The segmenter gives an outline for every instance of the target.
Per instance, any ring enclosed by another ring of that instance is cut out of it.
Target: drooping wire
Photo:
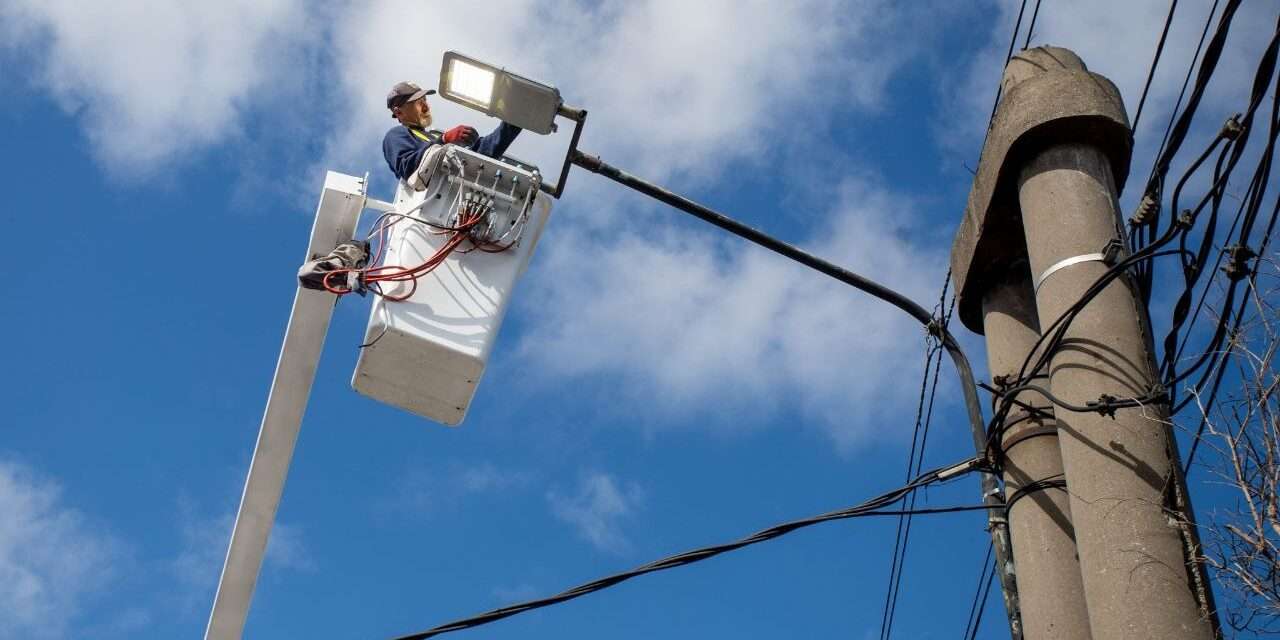
[[[1007,67],[1012,57],[1014,48],[1015,47],[1026,5],[1027,0],[1022,0],[1020,8],[1017,16],[1004,63],[1004,67]],[[1001,98],[1003,86],[1003,81],[998,85],[989,120],[988,129],[992,124]]]
[[[1023,47],[1024,50],[1028,48],[1033,37],[1035,27],[1041,3],[1041,0],[1036,0],[1036,1],[1030,21],[1025,41]]]
[[[1280,91],[1273,91],[1271,130],[1268,142],[1237,216],[1239,222],[1242,213],[1246,213],[1236,246],[1247,246],[1253,220],[1262,202],[1270,176],[1277,139],[1280,135]],[[1220,354],[1211,370],[1214,379],[1206,402],[1201,398],[1204,409],[1193,437],[1184,472],[1189,473],[1209,418],[1209,410],[1213,405],[1225,373],[1227,358]],[[1220,333],[1234,337],[1238,335],[1245,315],[1249,294],[1256,291],[1256,279],[1259,271],[1255,268],[1248,276],[1244,295],[1234,315],[1234,320],[1228,332],[1215,331],[1215,338]],[[1256,253],[1260,256],[1266,256],[1280,213],[1280,196],[1277,197],[1261,241],[1261,247]],[[1234,278],[1225,298],[1224,308],[1229,307],[1238,280]],[[1224,247],[1219,253],[1214,269],[1215,274],[1229,250]],[[1272,45],[1280,45],[1280,20],[1278,20],[1277,35]],[[1197,317],[1209,290],[1207,286],[1196,312]],[[1186,403],[1199,396],[1189,393]],[[1223,353],[1223,349],[1213,348],[1215,355]],[[1219,328],[1226,319],[1219,314]],[[1229,237],[1235,230],[1235,221],[1228,233]],[[1260,86],[1255,80],[1255,95]],[[1195,388],[1200,389],[1204,379]],[[1187,344],[1185,340],[1179,351]]]
[[[1150,218],[1134,229],[1130,236],[1130,251],[1137,251],[1146,243],[1154,241],[1160,215],[1159,204],[1161,200],[1164,176],[1157,177],[1157,171],[1160,166],[1160,159],[1163,155],[1188,86],[1195,69],[1218,6],[1220,0],[1214,0],[1186,74],[1174,106],[1170,112],[1169,120],[1158,149],[1153,159],[1152,168],[1145,186],[1144,198],[1149,198],[1153,204]],[[1135,270],[1135,278],[1144,304],[1149,303],[1153,274],[1145,265],[1139,265]],[[1143,235],[1143,225],[1146,230],[1146,236]]]
[[[982,613],[985,608],[987,595],[990,591],[995,573],[995,565],[992,560],[993,544],[989,544],[984,560],[981,565],[980,573],[963,635],[964,640],[973,640],[976,636],[981,623]]]
[[[996,572],[996,567],[992,565],[991,572],[987,573],[987,584],[982,587],[982,602],[978,602],[978,612],[973,619],[973,630],[969,632],[968,640],[978,640],[978,629],[982,627],[982,614],[987,612],[987,596],[991,595],[991,583],[995,582]]]
[[[604,577],[572,588],[553,596],[524,602],[496,609],[474,616],[437,626],[421,632],[401,636],[395,640],[419,640],[485,625],[520,613],[561,603],[611,587],[636,577],[700,562],[722,554],[777,538],[800,529],[827,522],[862,517],[886,515],[900,515],[901,511],[881,511],[886,507],[899,502],[914,489],[932,484],[957,478],[977,470],[980,460],[975,458],[956,464],[936,468],[921,474],[903,486],[884,493],[855,506],[773,526],[736,541],[701,548],[681,553],[645,564],[628,571]],[[991,508],[987,504],[939,509],[921,510],[917,512],[947,513]]]
[[[942,352],[942,343],[934,339],[932,334],[927,334],[924,367],[911,444],[906,467],[906,479],[918,474],[922,468],[940,372]],[[880,632],[881,640],[888,640],[891,636],[901,584],[910,535],[912,520],[909,513],[899,518],[897,526]],[[950,308],[944,310],[952,272],[948,270],[935,312],[943,329],[947,328],[957,300],[953,294]],[[913,490],[908,497],[908,512],[915,508],[917,493]]]
[[[1171,0],[1169,10],[1158,42],[1155,51],[1131,127],[1132,132],[1136,135],[1143,110],[1152,82],[1158,66],[1175,13],[1178,0]]]

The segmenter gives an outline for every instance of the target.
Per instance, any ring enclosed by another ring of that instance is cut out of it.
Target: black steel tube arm
[[[986,449],[986,436],[976,384],[967,358],[953,337],[925,308],[898,292],[775,238],[666,189],[627,173],[602,161],[597,157],[575,151],[569,159],[572,163],[658,200],[776,253],[784,256],[889,303],[907,313],[939,337],[954,362],[962,381],[966,406],[978,453],[983,454]]]

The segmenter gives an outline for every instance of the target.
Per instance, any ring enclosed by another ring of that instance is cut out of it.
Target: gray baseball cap
[[[400,82],[395,84],[387,96],[387,107],[391,109],[428,95],[436,94],[436,90],[432,89],[423,89],[417,84],[410,82]]]

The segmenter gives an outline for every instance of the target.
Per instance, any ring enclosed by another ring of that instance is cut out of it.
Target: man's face
[[[393,110],[393,114],[399,122],[405,125],[425,129],[429,127],[432,121],[430,109],[425,97],[412,101],[398,107]]]

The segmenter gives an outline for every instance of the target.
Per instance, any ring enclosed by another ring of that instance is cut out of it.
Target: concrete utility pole
[[[1023,633],[1028,640],[1087,640],[1091,637],[1080,572],[1052,405],[1039,395],[1026,391],[1014,395],[1019,405],[1006,416],[1002,441],[1004,456],[1003,473],[1014,564],[1017,569]],[[1011,267],[1006,277],[990,284],[982,300],[983,322],[987,340],[989,368],[995,380],[1013,380],[1040,336],[1034,294],[1025,260]]]
[[[1132,141],[1119,91],[1106,78],[1089,72],[1075,54],[1062,48],[1043,47],[1022,52],[1011,60],[1002,80],[1004,99],[991,126],[952,257],[962,321],[974,331],[986,330],[993,373],[1019,373],[1035,318],[1047,329],[1106,271],[1123,244],[1116,192],[1127,176]],[[1056,488],[1039,485],[1038,500],[1022,499],[1009,514],[1027,639],[1055,638],[1208,640],[1214,636],[1213,614],[1182,525],[1189,515],[1174,508],[1182,479],[1171,461],[1177,459],[1165,406],[1151,405],[1103,412],[1055,409],[1060,455],[1070,504],[1062,504]],[[1106,286],[1073,321],[1037,383],[1068,404],[1082,407],[1107,397],[1130,398],[1146,396],[1158,382],[1142,308],[1127,276]],[[1006,435],[1006,488],[1011,493],[1058,471],[1044,437],[1034,450],[1018,435],[1036,427],[1021,427]],[[1065,554],[1073,524],[1080,569],[1054,555]],[[1030,277],[1035,311],[1028,307],[1026,286],[1009,283]]]

